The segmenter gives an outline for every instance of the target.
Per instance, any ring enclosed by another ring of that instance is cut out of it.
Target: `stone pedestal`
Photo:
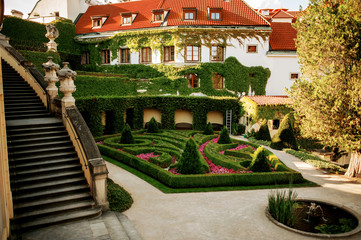
[[[57,74],[60,81],[60,86],[59,90],[64,93],[64,97],[62,99],[62,107],[64,108],[71,107],[75,106],[75,100],[73,96],[72,97],[72,93],[76,91],[76,86],[75,88],[74,81],[76,76],[76,72],[68,68],[68,62],[63,62],[64,66],[61,70],[57,71]]]

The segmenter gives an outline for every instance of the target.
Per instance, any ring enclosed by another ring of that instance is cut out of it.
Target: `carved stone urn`
[[[45,35],[50,41],[46,44],[48,48],[48,51],[52,51],[56,52],[57,50],[57,45],[58,45],[54,40],[59,37],[59,32],[57,28],[52,24],[48,24],[47,26],[46,24],[47,33]]]
[[[69,62],[64,62],[64,67],[60,70],[57,71],[57,74],[60,81],[60,85],[59,90],[64,93],[64,97],[62,99],[62,103],[63,107],[70,107],[75,106],[75,100],[73,96],[72,97],[72,93],[76,91],[76,86],[74,85],[74,81],[77,74],[76,72],[71,70],[68,66]]]

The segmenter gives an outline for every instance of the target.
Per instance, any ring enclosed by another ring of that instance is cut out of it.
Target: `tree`
[[[264,119],[261,125],[259,130],[256,134],[256,139],[259,140],[271,141],[271,138],[267,122],[267,119]]]
[[[126,124],[122,132],[120,142],[122,144],[133,144],[135,143],[129,124]]]
[[[158,133],[160,132],[158,126],[158,122],[154,119],[156,118],[152,117],[148,124],[147,132],[150,133]]]
[[[271,170],[270,166],[269,161],[267,158],[267,153],[264,147],[259,147],[255,152],[251,163],[249,169],[254,172],[270,172]]]
[[[296,42],[298,57],[302,66],[302,78],[292,86],[290,93],[294,103],[294,108],[299,116],[301,132],[305,137],[315,137],[325,145],[332,147],[339,147],[351,152],[351,160],[345,176],[353,177],[361,172],[361,52],[361,1],[349,0],[311,0],[311,4],[298,19],[295,25],[298,33]]]
[[[298,151],[298,147],[296,137],[293,128],[293,117],[289,112],[284,118],[281,123],[279,128],[275,135],[273,136],[272,141],[270,147],[274,149],[282,150],[284,148],[290,148]]]
[[[217,143],[220,144],[227,144],[231,143],[230,137],[229,136],[229,132],[227,128],[228,127],[223,127],[221,131],[220,136]]]
[[[209,122],[208,123],[205,128],[203,134],[206,135],[213,135],[214,133],[212,124]]]
[[[199,152],[198,151],[197,146],[192,137],[191,139],[187,140],[185,148],[180,159],[176,164],[175,166],[178,172],[182,174],[201,174],[205,173],[205,171],[202,165]]]

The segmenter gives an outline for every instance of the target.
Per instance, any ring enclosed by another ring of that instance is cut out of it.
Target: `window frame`
[[[200,51],[201,47],[196,45],[186,45],[185,50],[185,62],[200,62]],[[192,58],[190,59],[188,59],[188,47],[192,47]],[[196,47],[198,48],[197,55],[198,59],[197,60],[193,60],[195,59],[194,56],[195,56],[194,53],[194,48]]]
[[[86,65],[90,64],[90,53],[88,52],[83,52],[82,55],[81,59],[81,63],[82,65]]]
[[[214,72],[212,75],[212,83],[213,89],[224,89],[224,77],[218,73]],[[221,79],[222,87],[220,88],[218,87],[220,82]],[[216,85],[214,81],[214,80],[216,80]]]
[[[131,25],[132,23],[132,17],[129,13],[129,15],[122,15],[122,25]],[[129,19],[129,22],[124,21],[127,19]]]
[[[140,63],[146,64],[151,63],[152,63],[152,49],[149,47],[143,47],[139,50],[141,51],[140,54]],[[146,61],[143,61],[144,58],[143,57],[144,51],[142,50],[146,50]]]
[[[99,18],[93,18],[92,21],[92,28],[101,28],[102,26],[102,17],[97,17]],[[96,23],[98,24],[95,24]]]
[[[152,16],[152,22],[162,22],[164,19],[164,11],[163,9],[161,10],[154,10],[152,11],[153,15]],[[157,21],[156,16],[160,16],[160,20],[158,20]]]
[[[130,64],[131,62],[131,58],[130,49],[128,48],[120,48],[119,51],[119,63],[122,64]],[[125,52],[125,53],[127,57],[126,56],[126,61],[123,61],[123,52]]]
[[[294,81],[299,79],[299,75],[301,74],[295,72],[291,72],[290,75],[290,80],[293,80]],[[297,75],[296,79],[294,76],[293,78],[293,75]]]
[[[212,45],[210,51],[210,60],[213,62],[223,62],[225,58],[224,54],[225,52],[225,48],[223,46],[217,45]],[[218,48],[216,50],[216,54],[218,55],[214,56],[217,58],[215,59],[213,59],[214,55],[213,54],[213,48],[217,47],[215,48]],[[219,51],[220,53],[221,51],[221,59],[220,56]]]
[[[223,19],[222,8],[209,8],[208,16],[208,20],[215,21],[222,21]],[[217,15],[218,13],[219,17],[217,19]],[[213,13],[214,15],[215,18],[213,18]]]
[[[111,64],[111,54],[109,49],[105,49],[101,50],[101,64],[103,65],[107,65]],[[105,54],[105,55],[102,54],[106,53]]]
[[[198,88],[200,87],[198,75],[194,73],[189,73],[186,76],[187,81],[188,79],[188,87],[191,88]],[[194,86],[195,84],[196,81],[196,86]],[[191,75],[191,79],[190,77]]]
[[[197,17],[197,12],[196,8],[183,8],[182,20],[185,21],[195,21]],[[193,18],[186,18],[186,14],[193,14]]]
[[[251,44],[247,45],[247,53],[258,53],[258,45],[256,44]],[[250,48],[252,48],[255,47],[255,51],[250,51]]]
[[[174,62],[175,60],[175,47],[173,46],[164,46],[163,49],[163,62]],[[168,56],[168,58],[165,57]]]

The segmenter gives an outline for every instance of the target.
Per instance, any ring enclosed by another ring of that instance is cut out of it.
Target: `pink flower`
[[[104,142],[103,141],[99,141],[95,143],[98,144],[103,145]]]
[[[137,157],[148,162],[150,157],[157,157],[160,155],[156,155],[152,152],[150,153],[143,153],[135,156]]]

